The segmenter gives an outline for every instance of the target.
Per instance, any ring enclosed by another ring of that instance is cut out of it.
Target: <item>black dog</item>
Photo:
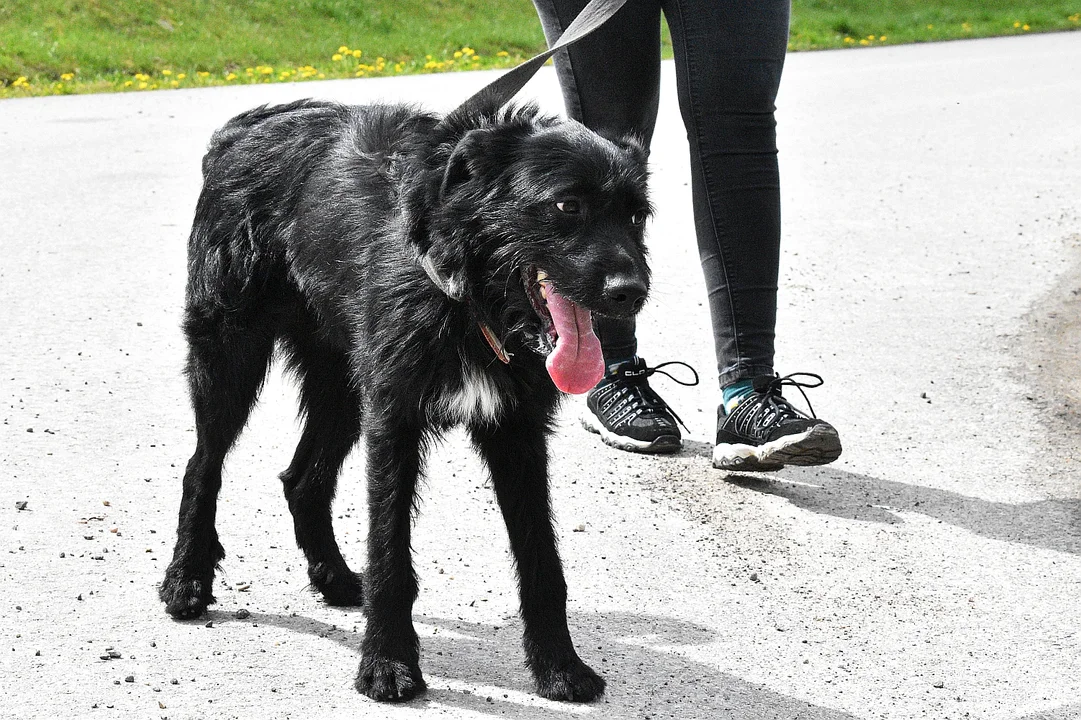
[[[377,700],[405,700],[424,690],[411,608],[418,590],[409,547],[416,488],[429,442],[448,427],[463,423],[489,468],[518,571],[526,658],[541,696],[585,702],[602,694],[605,682],[577,657],[567,628],[565,583],[550,518],[546,443],[560,391],[585,392],[604,372],[589,312],[626,317],[640,309],[649,285],[642,230],[649,211],[644,151],[633,139],[606,140],[577,124],[539,115],[536,108],[490,109],[442,118],[400,105],[351,106],[305,101],[247,111],[215,133],[203,162],[204,183],[191,233],[184,328],[190,349],[186,369],[196,419],[197,446],[185,472],[176,548],[159,593],[170,615],[195,618],[212,602],[213,575],[224,554],[214,526],[223,459],[244,426],[277,346],[301,383],[300,403],[307,420],[295,456],[281,478],[312,585],[333,605],[362,604],[361,579],[346,565],[332,532],[331,505],[341,464],[362,433],[366,436],[370,525],[363,600],[368,612],[356,689]]]

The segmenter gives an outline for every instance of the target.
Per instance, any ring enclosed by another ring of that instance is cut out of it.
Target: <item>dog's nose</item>
[[[632,314],[638,312],[644,304],[648,289],[643,281],[632,275],[614,274],[606,277],[604,287],[604,296],[618,313]]]

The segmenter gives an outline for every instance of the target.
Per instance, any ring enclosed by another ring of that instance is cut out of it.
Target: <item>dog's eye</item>
[[[568,214],[576,214],[580,212],[580,206],[578,200],[567,200],[555,203],[556,208],[561,212]]]
[[[646,219],[648,214],[646,210],[642,210],[640,209],[632,214],[630,222],[634,225],[640,225],[644,223]]]

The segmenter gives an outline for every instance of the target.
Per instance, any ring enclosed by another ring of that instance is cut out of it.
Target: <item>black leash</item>
[[[535,74],[546,61],[557,52],[580,40],[604,24],[625,4],[626,0],[591,0],[566,29],[555,44],[548,49],[502,75],[469,98],[446,116],[444,122],[452,122],[460,115],[471,116],[479,108],[499,107],[510,101]]]

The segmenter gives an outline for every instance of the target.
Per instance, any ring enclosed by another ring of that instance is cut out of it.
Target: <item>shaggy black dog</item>
[[[305,426],[293,460],[281,478],[312,585],[333,605],[366,605],[367,619],[356,688],[376,700],[406,700],[425,689],[411,610],[418,589],[410,551],[411,523],[427,447],[441,431],[463,423],[489,468],[518,571],[526,660],[541,696],[585,702],[602,694],[605,682],[576,655],[565,620],[566,588],[550,517],[546,439],[561,390],[584,393],[604,372],[589,313],[629,317],[641,307],[649,286],[642,227],[648,215],[645,153],[633,139],[604,139],[578,124],[541,116],[534,107],[486,110],[441,117],[401,105],[352,106],[305,100],[284,106],[258,108],[234,118],[213,136],[203,163],[204,184],[191,233],[184,330],[190,347],[186,369],[196,421],[197,446],[185,472],[175,553],[159,592],[171,615],[195,618],[212,602],[213,575],[224,554],[214,526],[223,460],[245,424],[277,347],[299,379]],[[340,467],[362,433],[366,438],[370,525],[364,589],[341,555],[332,527],[331,506]]]

